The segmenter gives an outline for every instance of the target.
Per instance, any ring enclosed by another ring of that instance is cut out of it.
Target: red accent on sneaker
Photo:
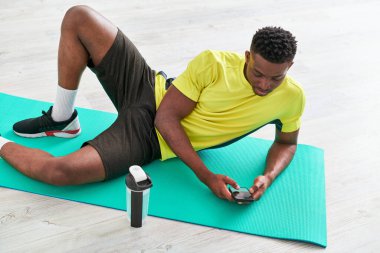
[[[55,133],[63,133],[72,134],[76,134],[81,130],[79,129],[75,130],[69,130],[63,131],[59,130],[49,131],[45,132],[46,136],[54,136]]]

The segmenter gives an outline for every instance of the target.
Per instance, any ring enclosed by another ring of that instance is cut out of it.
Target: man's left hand
[[[254,200],[259,200],[264,193],[267,188],[271,185],[272,181],[268,176],[264,175],[260,175],[254,180],[253,185],[249,190]]]

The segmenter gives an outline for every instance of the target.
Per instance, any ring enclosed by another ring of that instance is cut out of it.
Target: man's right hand
[[[225,175],[219,174],[211,174],[213,175],[209,176],[205,183],[210,189],[214,194],[220,198],[230,200],[228,201],[233,201],[233,200],[232,196],[227,187],[228,184],[232,186],[233,188],[238,189],[240,188],[236,182],[232,179]]]

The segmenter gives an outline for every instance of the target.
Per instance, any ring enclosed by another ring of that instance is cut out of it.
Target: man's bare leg
[[[48,153],[42,150],[29,148],[12,142],[9,142],[4,145],[0,151],[0,156],[6,160],[11,165],[25,175],[34,179],[50,184],[62,186],[65,185],[75,185],[93,182],[101,181],[105,179],[105,172],[102,161],[96,150],[91,146],[86,146],[75,152],[63,157],[54,157]]]
[[[60,44],[58,54],[58,84],[55,102],[51,114],[53,121],[64,121],[70,119],[74,112],[75,106],[75,101],[80,78],[86,65],[91,52],[91,57],[96,64],[101,60],[109,47],[110,42],[109,38],[113,38],[116,34],[117,30],[110,22],[93,10],[85,6],[77,6],[70,9],[66,14],[62,23]],[[77,134],[72,134],[66,137],[75,137]],[[97,31],[97,36],[93,34]],[[79,126],[79,122],[76,124]]]
[[[99,64],[113,43],[117,33],[117,28],[112,23],[90,8],[85,6],[75,6],[68,10],[63,20],[61,28],[61,35],[58,53],[58,82],[62,88],[73,90],[78,88],[80,79],[90,57],[95,65]]]
[[[58,57],[58,79],[60,85],[66,89],[77,89],[79,84],[80,78],[90,57],[95,65],[99,64],[113,43],[117,33],[117,28],[111,23],[95,11],[85,6],[76,6],[67,11],[62,23],[61,34]],[[37,180],[56,185],[65,185],[80,184],[104,180],[105,176],[105,170],[101,158],[95,149],[91,146],[87,146],[73,153],[63,157],[55,157],[41,150],[24,147],[15,143],[11,142],[5,144],[0,151],[0,156],[22,173]]]

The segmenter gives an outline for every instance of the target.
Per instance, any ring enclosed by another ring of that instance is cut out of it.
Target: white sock
[[[6,143],[11,142],[13,142],[0,136],[0,151],[1,149]]]
[[[72,116],[72,114],[74,111],[74,105],[77,92],[77,90],[69,90],[65,89],[58,85],[57,89],[56,98],[52,111],[52,117],[54,121],[64,121],[68,119]]]

